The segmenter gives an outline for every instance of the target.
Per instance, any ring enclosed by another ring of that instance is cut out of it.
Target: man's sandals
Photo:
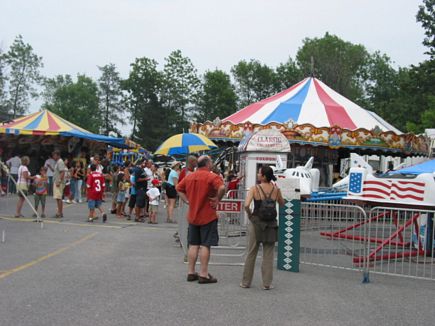
[[[208,277],[203,277],[201,276],[197,273],[193,274],[188,274],[187,277],[187,281],[189,282],[198,281],[199,284],[206,284],[217,283],[217,279],[210,274],[208,274]]]

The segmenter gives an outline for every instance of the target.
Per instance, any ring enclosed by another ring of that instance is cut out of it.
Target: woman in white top
[[[30,160],[28,156],[23,156],[21,159],[21,164],[19,168],[18,167],[17,187],[18,195],[18,199],[15,216],[16,218],[23,217],[21,214],[21,210],[24,203],[25,197],[28,193],[28,185],[31,179],[33,179],[30,174],[28,167]]]

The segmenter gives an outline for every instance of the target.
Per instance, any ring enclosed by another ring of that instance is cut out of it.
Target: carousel
[[[321,170],[321,183],[327,186],[331,185],[333,174],[340,171],[340,160],[348,158],[351,152],[363,155],[374,155],[389,157],[428,156],[428,141],[427,137],[403,133],[373,112],[364,109],[338,93],[316,78],[310,77],[283,91],[259,102],[254,103],[221,120],[209,121],[202,123],[195,123],[191,125],[190,131],[207,136],[222,147],[236,146],[244,138],[264,129],[274,129],[280,131],[287,139],[291,146],[291,151],[288,155],[287,167],[291,168],[305,163],[311,156],[315,157],[314,165]]]

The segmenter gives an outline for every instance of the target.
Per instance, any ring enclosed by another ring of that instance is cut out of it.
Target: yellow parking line
[[[109,224],[99,224],[98,222],[94,223],[81,223],[67,222],[55,220],[50,220],[44,219],[43,222],[49,224],[56,224],[72,226],[83,227],[97,227],[104,228],[121,229],[127,226],[137,226],[142,229],[151,230],[167,230],[170,228],[158,227],[146,226],[146,224],[136,222],[132,223],[124,222],[108,222]],[[16,222],[34,222],[36,219],[24,218],[14,218],[10,217],[0,216],[0,220],[6,220]],[[174,228],[173,228],[173,230],[179,230]]]
[[[7,278],[5,277],[10,276],[10,275],[28,268],[32,267],[32,266],[57,255],[82,243],[90,239],[95,236],[98,232],[94,232],[94,233],[87,235],[72,243],[46,255],[38,258],[28,263],[19,266],[9,270],[3,271],[2,271],[0,275],[0,279]]]
[[[43,222],[49,224],[56,224],[73,226],[84,227],[95,227],[112,228],[119,229],[123,228],[121,226],[111,225],[105,225],[90,223],[79,223],[67,222],[52,220],[45,220],[44,218]],[[22,218],[12,218],[0,216],[0,219],[2,219],[15,222],[34,222],[35,220],[36,219]]]

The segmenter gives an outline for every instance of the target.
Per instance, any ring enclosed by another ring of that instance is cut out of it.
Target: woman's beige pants
[[[249,223],[248,230],[249,234],[247,256],[245,262],[243,275],[243,279],[242,281],[243,285],[250,286],[253,278],[254,271],[257,254],[259,249],[260,245],[256,240],[255,231],[252,223]],[[261,269],[262,274],[263,286],[269,286],[272,284],[273,276],[273,269],[274,253],[275,243],[263,243],[263,257]]]

